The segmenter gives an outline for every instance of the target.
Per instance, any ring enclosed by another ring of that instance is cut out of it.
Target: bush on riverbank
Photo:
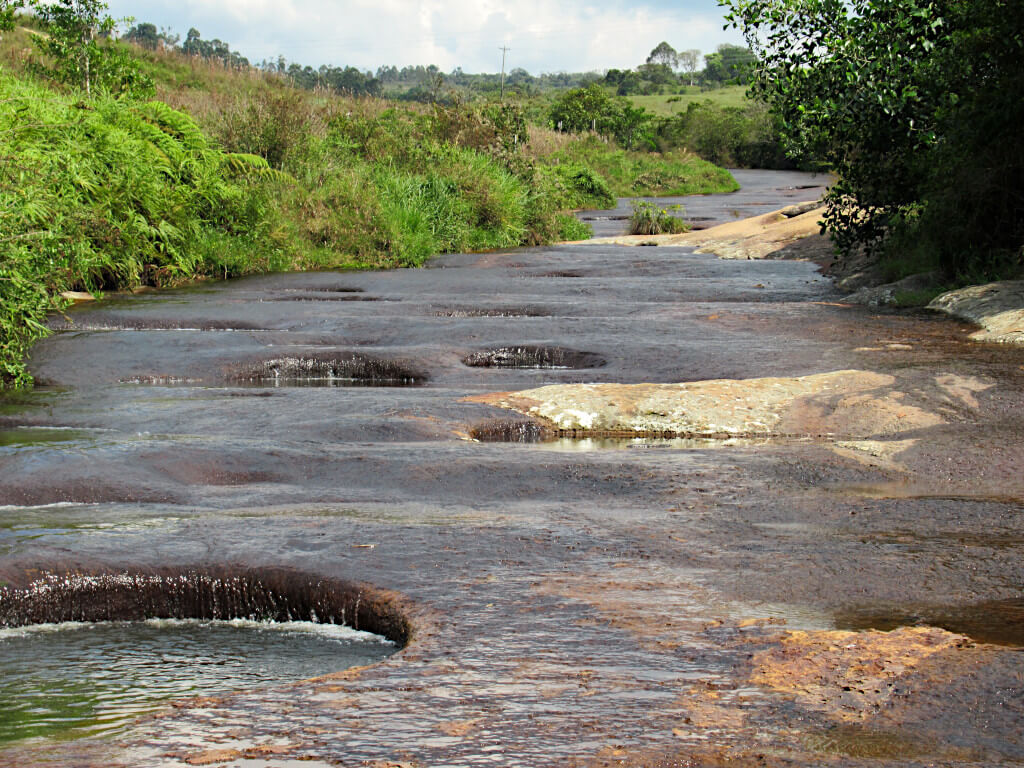
[[[685,112],[675,116],[658,120],[655,125],[656,141],[667,146],[686,146],[709,162],[729,167],[792,169],[798,167],[797,163],[786,156],[776,119],[769,112],[767,106],[760,102],[749,101],[741,106],[725,106],[706,100],[702,102],[691,102]]]

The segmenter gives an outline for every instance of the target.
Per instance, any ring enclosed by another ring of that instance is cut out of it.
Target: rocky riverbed
[[[1024,761],[1024,348],[973,340],[976,327],[938,313],[850,306],[810,261],[727,260],[686,247],[631,248],[598,244],[440,257],[426,269],[376,273],[274,275],[85,305],[52,320],[59,333],[37,346],[31,366],[44,387],[0,405],[0,615],[48,620],[71,611],[145,613],[167,602],[77,586],[108,583],[104,574],[159,574],[168,581],[267,573],[296,589],[338,583],[338,605],[406,645],[379,664],[217,697],[176,701],[113,737],[71,741],[27,741],[0,748],[0,765],[167,766],[634,766],[1005,765]],[[707,218],[726,223],[745,199],[774,211],[794,202],[799,177],[766,173],[751,178],[745,198],[701,199]],[[57,601],[47,574],[88,574],[62,581]]]

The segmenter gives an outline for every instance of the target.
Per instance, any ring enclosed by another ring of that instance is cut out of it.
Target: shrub
[[[675,205],[666,210],[646,201],[633,201],[632,206],[632,214],[630,220],[630,234],[640,235],[674,234],[688,231],[690,227],[684,220],[673,215],[672,211],[682,214],[685,209],[680,205]]]

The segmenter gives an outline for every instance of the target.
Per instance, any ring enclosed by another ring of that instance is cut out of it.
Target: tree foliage
[[[697,49],[689,49],[678,52],[679,69],[687,76],[690,85],[694,85],[694,80],[699,67],[700,61],[701,51]]]
[[[201,57],[207,59],[216,59],[229,66],[243,69],[249,67],[249,60],[236,51],[232,51],[229,44],[219,39],[203,40],[199,31],[195,28],[190,28],[181,47],[181,51],[188,55]]]
[[[646,60],[646,64],[651,65],[663,65],[674,71],[678,66],[679,60],[678,52],[668,43],[662,40],[651,52]]]
[[[180,41],[180,36],[165,28],[160,30],[152,23],[139,23],[127,30],[121,39],[149,50],[156,50],[163,47],[173,48]]]
[[[116,28],[118,22],[105,13],[108,6],[101,0],[55,0],[48,2],[33,0],[32,4],[36,17],[41,21],[45,34],[33,36],[34,45],[48,58],[50,64],[37,66],[42,74],[56,81],[80,88],[90,96],[94,89],[112,93],[131,93],[142,96],[152,92],[152,81],[142,74],[137,63],[126,50],[106,41]]]
[[[826,226],[842,249],[929,249],[950,273],[989,268],[1007,258],[1019,260],[1024,234],[1024,147],[1019,132],[1024,116],[1024,0],[720,0],[729,10],[728,20],[741,28],[760,61],[752,91],[772,104],[790,153],[824,159],[832,165],[840,178],[829,194]]]
[[[0,0],[0,32],[7,31],[14,28],[14,22],[17,11],[24,6],[24,0]]]
[[[569,90],[555,101],[549,113],[550,123],[558,130],[575,133],[579,133],[592,130],[602,135],[614,137],[623,147],[630,148],[649,142],[650,137],[649,126],[652,116],[640,108],[633,107],[626,99],[611,98],[599,84],[592,84],[588,87]]]

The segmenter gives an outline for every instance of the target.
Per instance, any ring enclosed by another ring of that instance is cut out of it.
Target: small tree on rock
[[[34,36],[34,43],[40,51],[51,59],[53,65],[39,67],[43,74],[57,81],[82,88],[89,96],[96,88],[116,93],[133,93],[142,95],[152,91],[152,81],[140,72],[138,65],[126,50],[110,43],[107,39],[116,29],[118,22],[105,13],[108,6],[101,0],[56,0],[46,3],[41,0],[33,0],[32,4],[37,17],[43,24],[46,35]]]

